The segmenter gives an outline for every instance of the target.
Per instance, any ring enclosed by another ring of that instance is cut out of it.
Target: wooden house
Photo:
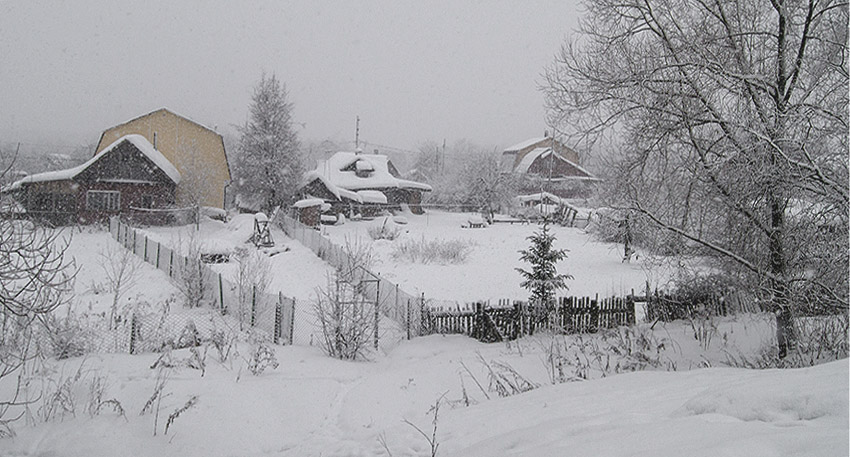
[[[67,169],[34,174],[21,179],[4,189],[4,194],[10,194],[23,206],[28,216],[58,224],[92,221],[134,209],[154,209],[174,206],[176,190],[181,182],[181,175],[171,162],[141,135],[128,135],[118,139],[105,147],[93,157],[79,166]]]
[[[358,152],[337,152],[325,161],[319,162],[317,167],[305,174],[299,193],[302,198],[319,198],[330,204],[333,212],[346,214],[350,216],[354,214],[375,214],[386,209],[397,209],[406,204],[415,214],[421,214],[422,193],[431,191],[430,185],[400,178],[399,172],[386,155],[378,154],[365,154]]]
[[[162,108],[105,130],[102,134],[95,151],[97,155],[118,139],[127,135],[141,135],[179,171],[182,179],[176,190],[175,203],[180,207],[195,205],[224,208],[226,190],[231,180],[231,176],[222,136],[215,131],[166,109]]]
[[[510,172],[536,175],[557,180],[597,180],[591,173],[579,165],[580,159],[576,152],[552,137],[544,137],[527,140],[512,146],[503,151],[501,164],[504,172]]]

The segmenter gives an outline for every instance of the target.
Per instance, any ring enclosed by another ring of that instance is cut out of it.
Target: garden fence
[[[426,333],[455,333],[464,334],[486,342],[511,340],[536,333],[542,330],[554,331],[562,333],[595,333],[600,329],[635,324],[635,299],[632,295],[625,297],[560,297],[557,303],[549,308],[519,300],[498,300],[497,305],[491,307],[488,302],[476,302],[473,308],[466,307],[455,310],[442,310],[426,309],[423,318]]]
[[[227,318],[221,323],[240,330],[251,330],[256,334],[279,344],[292,344],[294,340],[294,323],[295,299],[284,297],[281,293],[273,294],[258,290],[242,291],[233,283],[196,258],[203,283],[204,301],[210,304],[217,314]],[[121,221],[117,216],[110,219],[110,233],[115,240],[148,263],[163,271],[174,281],[180,283],[190,259],[166,245],[151,239],[142,232]],[[135,317],[136,328],[131,330],[131,336],[138,336],[136,330],[145,328],[145,324],[140,317]],[[130,347],[136,348],[135,340]]]
[[[355,268],[352,272],[352,282],[359,284],[360,290],[367,300],[378,305],[379,313],[390,320],[381,322],[380,316],[376,316],[375,326],[377,335],[376,346],[380,343],[382,347],[423,334],[422,311],[426,303],[424,294],[415,295],[403,290],[396,284],[365,268]],[[336,269],[351,269],[353,262],[346,249],[335,244],[325,237],[318,231],[285,214],[279,213],[275,220],[279,227],[289,236],[310,249],[319,257]]]

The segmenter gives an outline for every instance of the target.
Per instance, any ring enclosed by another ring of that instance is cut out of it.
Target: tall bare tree
[[[546,73],[545,94],[552,122],[586,142],[615,138],[619,149],[611,186],[618,203],[680,240],[683,245],[711,254],[732,275],[758,288],[776,311],[779,354],[782,358],[795,345],[792,318],[799,306],[813,297],[821,306],[848,309],[848,3],[837,0],[596,0],[586,2],[587,14],[577,38],[564,46]]]

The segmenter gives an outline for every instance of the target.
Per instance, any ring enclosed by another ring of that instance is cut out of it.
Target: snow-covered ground
[[[272,280],[269,285],[269,292],[274,293],[282,292],[286,296],[304,300],[310,300],[316,297],[316,288],[326,286],[328,276],[333,270],[305,246],[289,238],[277,226],[271,225],[271,233],[276,246],[265,250]],[[249,244],[254,228],[253,216],[248,214],[238,214],[226,223],[220,221],[204,218],[198,229],[193,225],[178,227],[150,227],[143,230],[153,240],[174,247],[184,247],[192,237],[196,237],[205,249],[211,251],[224,251],[232,253],[239,247],[255,250],[254,244]],[[235,277],[237,268],[235,262],[224,264],[215,264],[211,267],[228,278]]]
[[[508,455],[539,456],[583,455],[616,456],[746,455],[751,456],[848,456],[848,363],[846,359],[806,369],[756,370],[724,367],[730,362],[756,361],[772,341],[773,329],[769,316],[745,315],[704,321],[646,324],[591,336],[536,335],[508,344],[484,344],[462,336],[432,336],[415,338],[363,362],[337,361],[308,346],[272,346],[280,366],[254,377],[247,369],[252,343],[242,336],[233,355],[224,362],[209,341],[197,352],[205,361],[205,371],[187,367],[193,355],[187,349],[171,353],[173,368],[151,368],[161,354],[95,354],[34,365],[27,379],[31,404],[23,418],[12,425],[17,437],[0,439],[0,455],[140,456],[379,455],[406,456],[430,455],[430,444],[410,423],[432,436],[434,403],[441,398],[436,435],[439,456]],[[464,217],[447,213],[408,217],[407,236],[475,237],[475,248],[467,265],[475,279],[467,287],[478,288],[492,268],[498,273],[503,261],[517,267],[516,257],[534,226],[493,226],[483,229],[459,229]],[[556,236],[572,251],[564,269],[585,283],[616,288],[642,286],[643,272],[636,264],[622,264],[616,247],[592,242],[578,230],[557,228]],[[101,289],[103,255],[112,241],[106,232],[76,231],[68,253],[80,268],[76,288],[75,309],[107,310],[111,299]],[[289,296],[308,297],[324,281],[329,268],[304,247],[275,230],[276,248],[291,248],[269,257],[278,280],[272,285]],[[126,302],[159,303],[179,293],[164,273],[143,263]],[[425,288],[443,266],[391,264],[387,241],[374,243],[381,273]],[[201,227],[202,236],[219,244],[243,245],[250,235],[250,217],[241,216],[226,224],[206,220]],[[493,383],[498,376],[538,387],[530,391],[501,399]],[[91,414],[93,384],[105,385],[101,400],[116,399],[125,414],[117,414],[107,402],[97,414]],[[159,411],[141,413],[161,376],[167,376]],[[365,229],[366,221],[325,229],[337,241]],[[445,296],[460,299],[464,282],[448,275]],[[495,297],[505,296],[516,281],[489,282]],[[173,229],[149,229],[153,237],[167,242],[180,238]],[[195,395],[198,404],[175,417],[164,434],[169,417]],[[0,381],[0,399],[8,399],[13,377]],[[553,353],[564,363],[561,376],[548,360]],[[583,268],[569,266],[577,257],[586,260]],[[468,295],[480,298],[489,288],[479,288]],[[551,379],[560,376],[571,381],[554,385]],[[65,396],[54,395],[62,385]]]
[[[498,223],[482,228],[464,228],[471,214],[429,211],[422,215],[404,214],[407,224],[398,226],[402,236],[392,241],[384,240],[372,241],[367,232],[369,225],[383,224],[383,218],[367,221],[350,221],[338,226],[323,226],[322,231],[339,246],[356,241],[370,244],[375,258],[374,270],[412,294],[425,293],[426,297],[442,300],[454,300],[462,303],[481,300],[526,299],[529,293],[520,287],[521,277],[515,268],[531,269],[519,260],[519,250],[528,248],[530,243],[527,238],[541,228],[535,224],[516,224]],[[559,273],[571,274],[575,279],[568,281],[569,295],[584,296],[624,295],[635,289],[638,293],[643,292],[647,279],[653,287],[666,279],[666,275],[660,275],[649,270],[642,258],[623,264],[623,246],[596,242],[581,229],[551,225],[550,230],[556,237],[555,247],[569,249],[568,258],[558,264]],[[429,264],[413,263],[392,259],[393,246],[408,240],[429,240],[462,240],[472,247],[467,260],[460,264]]]
[[[83,376],[72,385],[77,408],[46,423],[37,418],[44,398],[31,405],[36,424],[15,423],[17,438],[0,440],[0,455],[139,456],[226,456],[292,455],[355,456],[387,455],[400,456],[430,455],[430,444],[411,426],[401,421],[407,420],[431,436],[433,424],[429,409],[442,396],[436,435],[439,456],[508,455],[539,456],[585,455],[608,456],[746,455],[751,456],[843,456],[848,454],[848,362],[844,360],[806,369],[760,371],[729,368],[711,368],[680,372],[637,372],[588,381],[549,385],[545,379],[540,348],[546,341],[523,340],[524,351],[499,345],[486,345],[461,336],[429,336],[404,343],[389,355],[369,362],[344,362],[327,358],[314,348],[292,346],[275,348],[281,367],[255,377],[246,372],[241,358],[220,364],[210,352],[205,373],[185,367],[169,370],[158,419],[155,412],[139,415],[154,389],[159,371],[150,368],[159,355],[98,355],[43,365],[42,371],[71,379],[81,365]],[[541,388],[503,399],[491,390],[487,401],[488,377],[478,354],[485,360],[506,362]],[[106,407],[95,417],[86,412],[89,384],[98,377],[107,383],[103,398],[120,401],[125,418]],[[166,436],[163,429],[168,417],[194,395],[198,404],[174,419]],[[173,353],[174,359],[190,357],[186,350]],[[464,388],[471,404],[466,407]],[[482,386],[466,372],[464,364]]]

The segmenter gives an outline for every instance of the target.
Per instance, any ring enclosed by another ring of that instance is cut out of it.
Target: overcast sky
[[[252,88],[263,71],[276,74],[287,86],[302,140],[353,140],[357,114],[361,119],[361,139],[408,150],[427,140],[452,142],[464,138],[479,144],[506,146],[543,133],[545,127],[541,72],[577,25],[579,12],[578,0],[525,1],[303,1],[299,2],[209,1],[0,1],[0,142],[49,142],[73,145],[95,142],[104,129],[163,106],[223,133],[234,133],[233,125],[245,123]]]

